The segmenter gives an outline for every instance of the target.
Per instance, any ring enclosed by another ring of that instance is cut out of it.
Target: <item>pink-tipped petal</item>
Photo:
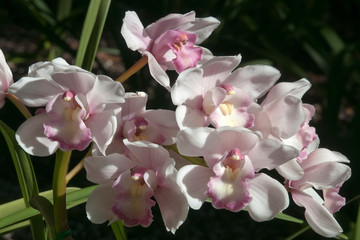
[[[341,227],[330,213],[322,204],[317,201],[312,197],[304,192],[299,190],[293,190],[292,193],[292,197],[297,205],[305,207],[305,217],[308,223],[315,232],[323,236],[328,237],[335,237],[343,231]]]
[[[44,128],[43,123],[49,121],[50,119],[47,114],[43,113],[30,118],[21,125],[16,132],[16,139],[20,146],[28,153],[32,155],[39,156],[48,156],[54,153],[57,149],[59,145],[58,142],[53,141],[46,137],[44,133]]]
[[[274,179],[263,173],[259,173],[253,179],[249,180],[250,188],[250,195],[252,196],[252,200],[247,208],[251,217],[256,221],[265,221],[273,219],[274,217],[288,207],[289,201],[288,194],[284,186]]]

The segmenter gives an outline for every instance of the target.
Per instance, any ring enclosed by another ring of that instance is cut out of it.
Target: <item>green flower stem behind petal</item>
[[[56,160],[53,178],[53,193],[54,209],[55,231],[57,235],[63,232],[68,230],[68,224],[66,206],[66,175],[68,167],[70,161],[71,151],[64,152],[59,149],[56,153]]]
[[[120,221],[117,221],[111,224],[112,229],[114,234],[116,238],[116,240],[127,240],[126,232],[123,224],[123,221],[119,220]]]
[[[11,154],[18,178],[20,186],[24,201],[25,206],[29,208],[29,201],[31,197],[37,196],[39,192],[35,174],[30,157],[29,155],[24,152],[18,144],[15,138],[15,132],[4,123],[0,119],[0,130],[4,137],[7,143],[9,150]],[[33,236],[33,239],[38,239],[40,240],[45,239],[45,230],[43,225],[42,216],[36,216],[30,219],[30,224]]]

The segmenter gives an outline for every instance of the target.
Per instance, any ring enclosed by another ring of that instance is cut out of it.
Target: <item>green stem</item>
[[[54,211],[55,229],[56,235],[58,235],[69,230],[67,217],[66,204],[66,175],[68,167],[70,161],[71,151],[64,152],[60,150],[56,151],[56,160],[53,179],[53,191]],[[72,239],[70,235],[70,237],[65,239]]]
[[[14,95],[10,93],[9,94],[8,92],[7,97],[18,109],[23,115],[27,120],[29,118],[32,117],[32,115],[27,108],[21,101],[21,100]]]

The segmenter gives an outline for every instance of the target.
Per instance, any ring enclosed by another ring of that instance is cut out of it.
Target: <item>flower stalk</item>
[[[121,83],[125,82],[127,79],[137,72],[148,63],[148,59],[147,56],[144,56],[139,60],[131,67],[129,69],[115,80]]]
[[[71,155],[71,151],[65,151],[65,152],[58,150],[56,153],[56,159],[53,180],[53,192],[54,210],[55,230],[57,236],[69,230],[67,217],[66,204],[66,175]],[[72,239],[71,236],[64,239]]]
[[[10,93],[8,93],[7,96],[8,99],[16,106],[26,119],[28,119],[33,116],[32,115],[28,109],[21,101],[21,100],[14,95]]]

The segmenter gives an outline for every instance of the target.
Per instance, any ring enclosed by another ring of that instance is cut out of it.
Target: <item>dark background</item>
[[[316,129],[321,141],[320,146],[341,152],[349,158],[353,176],[343,185],[340,194],[350,200],[360,194],[359,154],[360,118],[359,104],[360,98],[360,0],[341,1],[337,0],[265,0],[261,1],[239,0],[197,0],[123,1],[113,0],[109,12],[93,71],[98,74],[105,74],[115,79],[140,58],[139,54],[128,49],[120,33],[121,24],[126,10],[135,10],[145,26],[170,13],[185,13],[195,9],[197,17],[214,16],[222,22],[219,27],[202,46],[209,48],[216,55],[242,55],[242,65],[260,63],[272,65],[280,70],[282,74],[280,81],[294,81],[306,77],[313,85],[303,98],[303,102],[315,105],[317,111],[311,123]],[[35,62],[48,60],[61,56],[73,65],[76,51],[89,1],[83,0],[73,1],[70,16],[60,20],[56,14],[57,8],[56,1],[30,0],[0,1],[0,47],[3,51],[16,80],[27,73],[28,67]],[[285,222],[277,219],[266,223],[255,223],[246,212],[234,213],[221,210],[215,210],[207,203],[198,211],[190,211],[188,219],[180,228],[174,236],[166,231],[158,211],[155,206],[154,222],[147,230],[140,227],[126,229],[129,239],[284,239],[302,228],[300,224]],[[159,108],[174,109],[168,93],[150,78],[147,66],[124,84],[126,91],[146,91],[149,95],[148,108]],[[91,224],[87,219],[83,204],[69,211],[69,221],[75,239],[114,239],[110,226]],[[0,136],[0,204],[21,197],[13,165],[4,140]],[[41,191],[51,189],[53,159],[41,158],[32,158]],[[336,217],[351,240],[359,204],[358,200],[345,206]],[[0,110],[0,118],[15,130],[24,119],[8,101],[4,108]],[[29,230],[26,228],[1,237],[0,239],[30,239]],[[89,186],[83,171],[70,182],[70,186]],[[285,212],[303,220],[303,210],[293,205]],[[301,235],[296,239],[322,239],[311,230]],[[76,164],[76,156],[82,157],[80,153],[75,153],[75,158],[72,164]]]

